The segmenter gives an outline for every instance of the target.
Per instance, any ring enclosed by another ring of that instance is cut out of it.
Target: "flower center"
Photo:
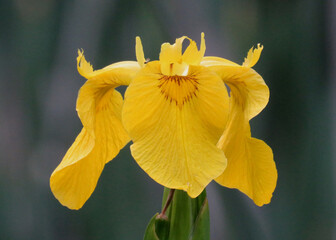
[[[180,108],[187,102],[191,100],[193,97],[197,97],[198,87],[199,84],[198,79],[191,75],[187,76],[171,76],[163,75],[162,77],[158,79],[159,83],[158,87],[160,88],[160,92],[164,95],[165,99],[171,102],[175,102],[176,105]]]

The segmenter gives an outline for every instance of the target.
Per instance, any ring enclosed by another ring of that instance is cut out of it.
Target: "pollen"
[[[180,109],[186,103],[190,101],[192,98],[197,97],[199,83],[198,79],[191,75],[192,76],[179,76],[177,75],[173,76],[169,76],[163,75],[160,79],[159,77],[159,82],[158,86],[160,89],[160,91],[166,100],[172,103],[175,103]]]

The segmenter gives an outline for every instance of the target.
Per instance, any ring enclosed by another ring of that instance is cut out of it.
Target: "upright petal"
[[[201,34],[201,39],[200,50],[198,50],[196,43],[192,40],[188,38],[188,39],[190,42],[189,46],[188,46],[183,54],[182,59],[183,62],[185,62],[190,65],[199,65],[205,53],[206,47],[204,37],[204,33]]]
[[[182,57],[182,44],[184,40],[186,37],[185,36],[177,39],[176,39],[175,43],[171,45],[172,44],[167,43],[163,43],[161,46],[161,50],[159,58],[162,63],[166,63],[169,64],[180,61]]]
[[[139,63],[140,67],[143,67],[144,66],[146,61],[144,55],[144,53],[142,43],[140,37],[137,36],[136,39],[136,44],[135,49],[137,61]]]
[[[132,82],[126,91],[122,117],[124,125],[133,141],[131,148],[132,155],[142,169],[157,182],[169,188],[182,189],[188,192],[189,196],[194,197],[198,196],[209,182],[220,175],[226,167],[226,159],[223,152],[215,146],[221,135],[227,120],[228,108],[228,94],[222,81],[217,75],[203,67],[190,66],[188,76],[166,76],[161,74],[159,62],[151,62],[146,65]]]
[[[172,44],[166,43],[162,44],[161,49],[160,55],[161,73],[168,76],[180,75],[181,76],[187,76],[188,72],[189,65],[199,65],[204,55],[206,47],[204,37],[204,33],[201,33],[201,39],[200,50],[198,50],[196,43],[191,39],[185,36],[180,38],[176,39],[175,44],[171,45]],[[182,55],[182,44],[185,39],[189,40],[189,45]]]
[[[168,43],[163,43],[161,46],[161,50],[159,58],[160,60],[161,66],[161,70],[162,74],[167,75],[181,75],[184,71],[187,66],[187,64],[183,63],[182,60],[182,44],[183,42],[186,37],[185,36],[180,38],[176,39],[175,44],[172,45]]]
[[[93,71],[91,65],[85,61],[84,57],[80,52],[78,60],[78,69],[81,75],[85,76],[89,80],[80,89],[77,101],[77,111],[83,125],[83,129],[64,157],[62,161],[52,174],[50,180],[50,186],[56,198],[64,205],[71,209],[80,209],[93,192],[105,164],[116,156],[120,150],[129,140],[129,138],[121,122],[121,113],[123,102],[122,95],[113,88],[123,84],[128,84],[133,78],[140,67],[137,62],[124,62],[113,64],[101,70]]]
[[[224,186],[238,189],[250,197],[259,206],[269,203],[276,185],[277,177],[276,167],[273,158],[272,151],[269,146],[262,141],[251,137],[249,120],[258,114],[267,104],[269,97],[269,91],[261,76],[248,66],[254,65],[259,58],[261,51],[259,47],[257,52],[250,51],[243,66],[231,62],[227,60],[213,57],[205,57],[201,65],[207,66],[211,70],[217,73],[230,88],[230,107],[229,120],[223,134],[218,143],[218,147],[223,150],[228,160],[228,164],[226,170],[215,180],[219,183]]]

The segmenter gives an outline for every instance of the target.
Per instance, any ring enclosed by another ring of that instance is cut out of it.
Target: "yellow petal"
[[[84,51],[82,50],[78,50],[77,65],[78,72],[84,77],[89,75],[92,74],[93,70],[93,68],[91,64],[85,60],[84,53]]]
[[[56,168],[51,177],[50,182],[51,189],[57,199],[64,205],[71,209],[80,209],[95,189],[99,177],[104,167],[105,163],[113,159],[129,140],[129,138],[121,123],[120,116],[122,104],[122,96],[116,91],[112,89],[107,91],[96,105],[95,114],[95,121],[94,136],[87,131],[85,127],[69,150],[58,167]],[[84,97],[92,97],[88,95]],[[83,88],[89,85],[84,85]]]
[[[123,102],[121,94],[112,87],[98,84],[99,82],[89,79],[82,87],[79,92],[79,95],[77,101],[77,110],[86,131],[97,141],[104,141],[107,145],[108,151],[108,155],[106,155],[104,162],[112,160],[130,139],[124,128],[121,121],[121,114]]]
[[[172,45],[168,43],[163,43],[161,46],[161,50],[159,58],[161,62],[171,63],[178,62],[181,60],[182,54],[182,44],[184,40],[187,37],[182,37],[177,39],[176,39],[175,43]]]
[[[213,68],[217,66],[221,67],[226,66],[237,66],[239,67],[240,65],[231,61],[219,57],[207,56],[208,57],[203,57],[201,64],[202,66],[211,67]]]
[[[91,150],[96,146],[95,141],[84,128],[78,136],[75,141],[66,154],[59,166],[54,171],[50,179],[50,186],[54,195],[61,204],[71,209],[80,209],[90,196],[95,188],[99,177],[105,164],[97,153],[101,150],[96,147],[95,151]]]
[[[146,60],[145,60],[143,48],[140,37],[137,36],[136,39],[136,48],[135,46],[136,51],[136,55],[137,61],[141,67],[143,67],[145,63]]]
[[[95,115],[96,111],[95,108],[102,105],[104,98],[108,97],[112,90],[117,87],[121,85],[128,85],[140,69],[140,67],[138,63],[134,61],[125,61],[112,64],[102,69],[94,71],[88,71],[90,64],[86,62],[85,58],[82,55],[77,58],[78,64],[78,70],[80,74],[84,77],[88,79],[85,85],[80,89],[78,98],[77,103],[76,109],[84,127],[89,131],[94,137],[95,119]],[[121,113],[114,113],[119,115]],[[113,102],[110,104],[114,104]]]
[[[194,197],[198,196],[209,182],[222,173],[226,165],[226,159],[222,151],[215,146],[221,135],[227,120],[228,102],[228,97],[226,89],[222,81],[216,75],[202,67],[190,67],[188,76],[163,76],[160,72],[160,63],[152,62],[146,65],[132,82],[126,91],[122,117],[124,125],[133,140],[131,151],[134,158],[143,170],[157,182],[169,188],[182,189],[188,192],[189,196]]]
[[[215,180],[219,183],[224,186],[238,189],[250,197],[259,206],[269,203],[276,185],[277,177],[277,173],[271,149],[262,141],[251,137],[249,120],[258,114],[267,104],[269,97],[269,91],[261,76],[249,67],[241,66],[226,60],[210,57],[212,58],[204,58],[201,65],[207,66],[207,68],[217,73],[230,88],[230,105],[229,120],[224,132],[218,144],[218,148],[222,148],[228,160],[227,169]],[[253,65],[255,60],[250,59]]]
[[[232,101],[232,108],[229,122],[223,135],[218,143],[218,147],[223,150],[228,160],[227,168],[219,177],[215,179],[218,183],[226,187],[238,189],[252,199],[256,205],[261,206],[270,202],[277,180],[277,172],[273,157],[272,149],[262,141],[251,137],[250,129],[248,121],[244,115],[243,111],[237,110],[237,106],[234,99]]]
[[[201,33],[201,40],[200,49],[199,51],[195,42],[189,38],[184,36],[180,38],[176,39],[176,43],[172,45],[168,43],[162,44],[161,49],[160,55],[161,73],[169,76],[178,75],[183,76],[187,75],[188,65],[199,65],[204,55],[206,47],[204,37],[204,33]],[[185,39],[188,39],[190,43],[182,55],[182,44]]]
[[[262,77],[254,70],[250,68],[241,66],[224,59],[217,58],[211,57],[204,57],[201,65],[205,66],[209,69],[217,73],[230,88],[231,92],[236,91],[241,97],[241,101],[236,102],[244,109],[244,114],[247,114],[249,120],[253,118],[263,110],[267,104],[269,99],[269,90]]]
[[[203,59],[204,53],[205,55],[206,48],[204,36],[204,32],[201,33],[201,37],[200,52]]]
[[[195,41],[192,40],[188,38],[188,39],[190,42],[189,46],[188,46],[183,54],[182,59],[182,61],[188,64],[193,65],[199,65],[203,57],[205,52],[206,46],[205,47],[204,33],[202,33],[201,38],[201,44],[200,51],[199,51],[195,42]]]
[[[122,85],[129,85],[130,82],[134,77],[140,68],[139,63],[135,61],[124,61],[112,64],[108,66],[98,70],[93,71],[93,69],[90,63],[86,61],[82,51],[78,51],[77,63],[77,67],[78,71],[81,75],[87,79],[94,79],[101,82],[101,84],[105,83],[114,87]]]
[[[255,49],[252,47],[249,51],[247,56],[244,61],[243,66],[249,67],[253,67],[258,61],[260,57],[261,53],[263,49],[263,46],[260,46],[260,44],[258,44],[256,49]]]
[[[82,56],[79,60],[79,72],[90,79],[80,89],[77,101],[77,110],[80,118],[83,124],[83,129],[75,141],[66,154],[62,161],[53,173],[50,179],[50,186],[56,198],[64,205],[72,209],[79,209],[91,195],[94,190],[105,163],[113,159],[124,145],[130,140],[121,122],[121,111],[123,103],[122,95],[113,88],[122,84],[128,84],[140,67],[137,62],[123,62],[111,65],[103,69],[95,71],[91,71],[89,65]]]
[[[179,74],[185,70],[180,68],[184,67],[179,65],[183,64],[182,63],[182,44],[184,40],[187,37],[183,37],[176,39],[175,44],[172,45],[168,43],[163,43],[161,46],[161,50],[159,58],[160,59],[161,67],[161,73],[165,75],[172,75]]]

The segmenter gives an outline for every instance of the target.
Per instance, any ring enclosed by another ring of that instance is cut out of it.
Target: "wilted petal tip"
[[[250,67],[250,68],[254,66],[258,61],[260,57],[261,53],[263,49],[263,45],[262,45],[259,43],[258,43],[256,48],[253,47],[249,50],[246,58],[244,58],[244,63],[241,65],[245,67]]]
[[[88,78],[89,78],[89,73],[90,75],[93,71],[93,68],[91,64],[85,60],[84,53],[83,49],[78,49],[77,66],[78,71],[83,77]]]

